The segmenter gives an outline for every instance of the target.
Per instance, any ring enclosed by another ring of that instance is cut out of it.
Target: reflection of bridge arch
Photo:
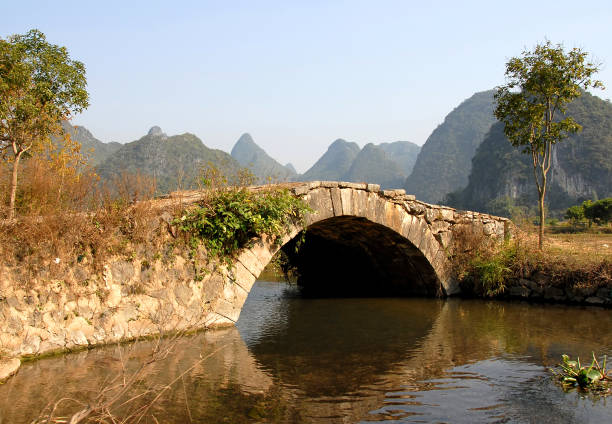
[[[416,200],[402,190],[380,190],[378,185],[360,183],[312,182],[293,185],[292,190],[295,195],[303,198],[315,212],[307,217],[308,233],[312,240],[319,240],[319,246],[310,250],[315,261],[329,261],[346,249],[364,253],[350,264],[357,269],[369,260],[366,276],[377,270],[390,281],[396,292],[408,292],[424,294],[452,295],[460,290],[451,277],[448,258],[448,248],[458,228],[468,226],[471,232],[491,237],[504,237],[508,230],[508,219],[472,212],[459,212],[451,208],[427,204]],[[218,322],[235,322],[253,283],[280,247],[290,242],[303,229],[295,228],[280,244],[272,244],[264,238],[257,240],[252,247],[242,251],[235,262],[234,266],[225,279],[223,295],[214,302],[211,309],[220,316]]]

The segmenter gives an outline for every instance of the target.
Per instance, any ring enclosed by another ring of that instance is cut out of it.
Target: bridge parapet
[[[348,190],[358,192],[372,193],[385,200],[401,207],[410,215],[424,219],[432,233],[444,248],[448,248],[451,240],[453,230],[460,225],[472,225],[474,233],[482,233],[483,237],[504,238],[511,237],[511,221],[506,218],[473,211],[462,211],[446,206],[430,204],[417,200],[414,195],[406,194],[404,189],[382,190],[379,185],[375,184],[329,181],[314,181],[291,187],[294,194],[301,197],[312,203],[312,196],[318,194],[319,189],[329,189],[330,193],[334,215],[348,215],[357,212],[361,215],[374,216],[381,211],[374,208],[378,205],[371,202],[365,204],[359,201],[364,200],[361,193],[354,196],[348,194]],[[311,206],[320,214],[329,213],[325,204],[319,203]],[[310,221],[321,219],[314,216]]]

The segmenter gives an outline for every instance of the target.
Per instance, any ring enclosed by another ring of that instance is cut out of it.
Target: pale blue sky
[[[612,6],[606,1],[521,1],[505,2],[483,1],[266,1],[122,1],[3,1],[1,37],[37,28],[44,32],[50,42],[68,47],[72,57],[86,63],[91,107],[72,122],[86,126],[101,141],[132,141],[144,135],[151,126],[158,125],[168,134],[194,132],[208,146],[229,151],[242,132],[250,132],[256,142],[282,163],[291,162],[302,172],[312,165],[334,139],[343,138],[360,144],[407,140],[421,144],[452,109],[474,93],[502,84],[505,61],[546,39],[572,47],[580,47],[592,53],[594,59],[603,64],[599,77],[612,91]],[[604,98],[612,97],[607,91],[594,93]]]

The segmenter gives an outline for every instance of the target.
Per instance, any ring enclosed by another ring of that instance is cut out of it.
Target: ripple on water
[[[395,423],[605,423],[612,422],[612,412],[604,400],[594,402],[576,393],[563,394],[554,383],[545,367],[527,362],[533,359],[526,357],[514,357],[506,355],[451,368],[440,378],[422,380],[410,385],[406,385],[400,390],[386,393],[384,404],[381,408],[372,411],[366,422]]]

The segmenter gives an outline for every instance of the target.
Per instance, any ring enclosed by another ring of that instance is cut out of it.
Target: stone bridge
[[[403,190],[381,190],[379,185],[373,184],[327,181],[292,184],[291,191],[303,199],[315,212],[308,215],[306,238],[299,254],[293,257],[302,267],[299,271],[307,280],[304,284],[318,285],[324,292],[348,296],[364,294],[385,294],[450,296],[459,292],[458,283],[453,280],[448,257],[454,236],[460,231],[469,231],[470,235],[503,239],[510,236],[510,220],[477,212],[459,211],[449,207],[428,204],[417,200]],[[278,245],[260,239],[239,254],[233,268],[226,276],[235,289],[218,298],[214,311],[233,323],[239,318],[241,308],[253,284],[278,250],[295,242],[295,237],[303,228],[296,228]],[[285,249],[289,257],[296,249]]]
[[[304,199],[314,212],[308,216],[304,243],[297,254],[293,248],[301,228],[295,228],[278,244],[262,236],[241,252],[230,266],[221,266],[202,276],[197,274],[189,250],[172,247],[172,215],[161,207],[176,202],[176,196],[154,202],[160,209],[160,218],[151,224],[151,234],[161,234],[161,245],[150,244],[135,246],[129,258],[118,255],[107,260],[101,273],[90,264],[71,258],[61,258],[70,266],[53,278],[47,269],[24,280],[22,270],[0,265],[0,357],[32,355],[109,343],[170,331],[206,328],[235,322],[254,282],[280,248],[297,264],[303,287],[341,295],[419,295],[446,296],[458,293],[459,289],[452,277],[448,256],[452,253],[453,239],[466,229],[472,235],[502,239],[509,236],[510,221],[503,218],[423,203],[401,190],[380,190],[379,185],[339,182],[288,183],[294,194]],[[180,195],[181,207],[199,199],[199,194]]]

